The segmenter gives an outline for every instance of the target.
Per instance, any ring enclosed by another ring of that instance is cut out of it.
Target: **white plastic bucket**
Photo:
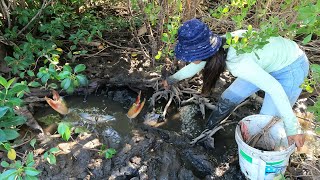
[[[240,167],[243,174],[248,178],[252,180],[271,180],[275,177],[280,174],[284,174],[291,154],[295,151],[295,146],[293,143],[289,148],[288,145],[287,137],[286,135],[283,122],[279,121],[271,127],[268,134],[264,138],[270,139],[271,146],[276,149],[283,149],[285,150],[268,151],[260,150],[252,147],[246,144],[243,140],[240,129],[240,125],[237,125],[235,134],[235,138],[238,145],[239,161]],[[250,136],[260,132],[261,129],[266,126],[269,121],[274,117],[266,115],[252,115],[242,119],[240,122],[243,122],[247,126]],[[257,145],[263,143],[258,141]],[[265,141],[262,142],[265,143]]]

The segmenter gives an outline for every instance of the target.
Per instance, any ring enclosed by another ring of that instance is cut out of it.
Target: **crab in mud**
[[[141,111],[145,103],[146,100],[145,97],[143,102],[140,101],[141,97],[141,91],[140,91],[136,99],[135,103],[133,103],[133,104],[129,110],[127,114],[127,117],[131,119],[136,117]]]
[[[54,90],[52,90],[53,97],[52,99],[45,96],[45,99],[46,101],[50,106],[51,107],[56,111],[61,114],[64,115],[68,114],[70,112],[68,107],[67,107],[66,103],[63,98],[59,95],[59,93]]]

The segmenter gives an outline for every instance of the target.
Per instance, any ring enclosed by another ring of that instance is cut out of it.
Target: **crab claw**
[[[135,103],[133,103],[133,104],[129,110],[127,114],[127,117],[131,119],[131,118],[135,118],[141,111],[145,103],[146,99],[145,98],[143,102],[140,102],[141,95],[141,91],[140,90],[139,94],[136,99]]]
[[[61,114],[65,115],[69,113],[69,111],[68,107],[67,107],[65,102],[61,96],[60,98],[60,95],[54,90],[52,90],[53,98],[53,99],[46,97],[45,98],[45,99],[47,102],[53,109]]]

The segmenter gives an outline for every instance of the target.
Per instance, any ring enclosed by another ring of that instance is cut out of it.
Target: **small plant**
[[[19,160],[15,161],[14,162],[15,158],[10,160],[14,161],[11,163],[4,161],[1,162],[1,166],[6,169],[0,175],[0,179],[6,180],[15,179],[29,179],[31,180],[38,179],[37,176],[38,175],[42,172],[37,170],[32,166],[35,164],[34,159],[33,153],[30,152],[27,156],[24,164]]]
[[[305,83],[301,86],[304,87],[308,92],[312,93],[314,91],[316,91],[317,94],[319,94],[320,84],[320,65],[316,64],[312,64],[310,67],[311,71],[311,78],[305,81]],[[319,122],[320,122],[320,98],[318,95],[317,100],[313,106],[308,107],[308,109],[309,111],[314,113],[316,121]],[[316,130],[317,133],[320,134],[320,127],[317,127]]]
[[[102,156],[103,156],[108,159],[110,159],[116,154],[116,150],[112,148],[108,148],[107,150],[106,145],[102,145],[99,151],[99,155]]]
[[[247,31],[243,34],[243,37],[236,36],[232,37],[231,33],[226,33],[226,43],[223,47],[223,48],[227,48],[232,47],[236,50],[237,54],[250,53],[255,51],[255,50],[263,48],[268,42],[268,39],[273,36],[276,36],[277,34],[275,29],[271,29],[266,26],[258,32],[257,31],[253,31],[253,27],[249,24]],[[258,59],[261,59],[258,57],[257,55]]]
[[[57,80],[61,82],[60,85],[62,89],[66,90],[67,93],[72,93],[77,87],[82,86],[88,85],[88,80],[85,75],[81,74],[86,68],[86,66],[82,64],[79,64],[73,69],[67,64],[62,67],[53,64],[49,64],[49,68],[43,67],[40,68],[38,74],[37,72],[37,77],[41,82],[44,86],[46,88],[57,89],[58,85],[54,82],[49,83],[49,79],[53,80]],[[29,83],[30,86],[37,87],[42,85],[36,81]]]
[[[58,126],[58,132],[62,137],[65,141],[68,141],[71,136],[71,124],[67,122],[60,122]]]
[[[23,83],[13,83],[15,82],[15,78],[13,78],[8,81],[2,77],[0,75],[0,131],[0,143],[15,139],[20,135],[17,131],[16,126],[21,125],[25,123],[25,118],[20,116],[16,116],[16,115],[13,108],[17,106],[21,106],[22,102],[21,98],[26,90],[27,91],[28,91],[28,87]]]
[[[53,147],[55,148],[52,148],[48,151],[44,153],[43,158],[51,164],[56,165],[56,159],[55,154],[59,152],[60,151],[57,147]]]

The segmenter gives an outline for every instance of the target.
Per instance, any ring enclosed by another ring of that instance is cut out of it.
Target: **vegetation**
[[[312,0],[259,1],[255,0],[223,0],[211,2],[196,0],[166,0],[162,1],[140,0],[117,1],[107,0],[98,1],[78,0],[46,0],[42,1],[18,0],[14,1],[2,0],[0,7],[1,12],[0,31],[0,43],[4,44],[6,57],[0,61],[0,65],[9,67],[9,72],[0,72],[0,150],[6,152],[10,162],[2,161],[0,165],[6,169],[0,175],[0,179],[35,179],[40,172],[34,168],[34,154],[30,152],[16,161],[16,153],[12,146],[13,140],[19,137],[19,127],[26,122],[26,118],[18,115],[15,110],[24,105],[23,98],[26,93],[30,93],[30,88],[53,89],[59,89],[71,94],[78,88],[89,84],[87,68],[81,59],[92,56],[111,46],[118,47],[108,41],[108,33],[120,32],[129,30],[134,35],[136,48],[140,48],[144,56],[151,61],[155,68],[162,66],[165,59],[173,59],[173,49],[179,27],[183,21],[195,17],[201,17],[216,33],[226,34],[227,45],[223,48],[234,47],[239,54],[249,52],[261,48],[266,44],[269,37],[281,35],[294,40],[303,46],[309,57],[311,64],[311,73],[302,86],[306,91],[317,97],[314,104],[309,107],[310,112],[314,113],[316,122],[314,128],[316,132],[320,134],[320,99],[319,95],[320,83],[319,49],[318,45],[320,32],[320,1]],[[72,134],[72,125],[61,122],[58,128],[58,132],[65,141],[69,141]],[[58,148],[53,148],[44,153],[43,157],[51,164],[55,164]],[[103,145],[99,151],[100,155],[110,158],[116,153],[114,149],[107,149]],[[238,37],[232,37],[230,32],[239,29],[247,29],[248,31],[240,41]],[[116,6],[121,6],[125,9],[121,16],[113,11],[105,12]]]

